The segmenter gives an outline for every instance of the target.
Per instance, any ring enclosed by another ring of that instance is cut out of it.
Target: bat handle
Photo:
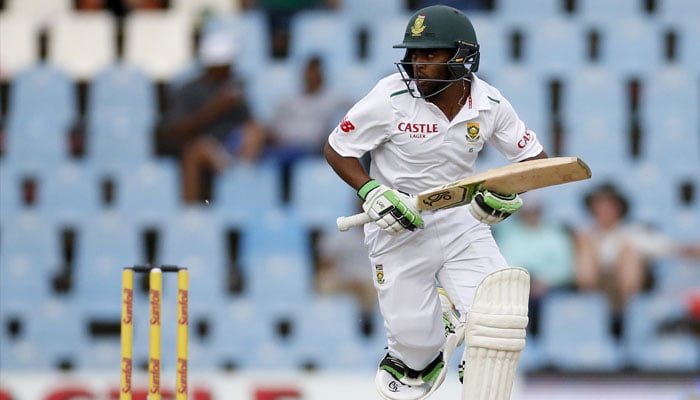
[[[371,219],[366,213],[362,212],[354,215],[348,216],[343,216],[336,219],[337,226],[340,231],[346,231],[353,227],[363,225],[371,221]]]

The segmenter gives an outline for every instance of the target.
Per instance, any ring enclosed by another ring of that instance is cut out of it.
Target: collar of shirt
[[[455,123],[475,119],[478,115],[479,111],[487,110],[491,109],[491,102],[488,98],[487,87],[475,74],[472,74],[471,83],[471,90],[470,97],[466,100],[464,105],[452,122]]]

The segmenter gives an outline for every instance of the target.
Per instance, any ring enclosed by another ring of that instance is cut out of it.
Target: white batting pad
[[[467,361],[465,367],[462,400],[509,400],[520,353],[525,346],[526,327],[528,322],[528,302],[530,283],[529,273],[524,269],[514,267],[498,271],[486,276],[477,289],[473,303],[467,317],[466,328]]]

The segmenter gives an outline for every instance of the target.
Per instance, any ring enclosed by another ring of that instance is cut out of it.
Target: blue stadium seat
[[[319,157],[302,159],[293,166],[291,181],[291,205],[300,215],[306,226],[335,227],[335,219],[340,216],[354,214],[360,210],[358,200],[354,190],[341,179],[337,175],[329,166],[325,159]],[[319,192],[324,193],[323,197],[318,195]]]
[[[281,204],[281,176],[278,165],[273,162],[261,162],[256,164],[240,163],[233,164],[221,174],[216,176],[212,194],[213,200],[211,208],[225,221],[239,223],[275,208]]]
[[[277,341],[273,324],[265,315],[260,314],[256,303],[249,299],[242,297],[226,303],[221,307],[214,307],[211,330],[211,347],[218,350],[211,362],[218,368],[224,363],[231,363],[240,368],[250,368],[258,364],[258,358],[264,358],[258,351],[258,345]]]
[[[610,309],[605,296],[601,293],[596,292],[580,293],[562,293],[550,294],[543,299],[540,326],[540,337],[543,352],[548,363],[561,371],[616,371],[622,366],[620,353],[612,336],[609,331],[611,319]]]
[[[74,120],[76,108],[74,84],[63,71],[46,64],[38,64],[17,75],[11,82],[11,87],[7,120],[7,141],[6,158],[17,166],[27,166],[50,170],[58,163],[68,159],[68,132]]]
[[[145,253],[142,248],[141,234],[126,214],[110,211],[105,211],[97,214],[86,215],[77,232],[77,246],[75,255],[74,278],[74,289],[75,297],[90,311],[100,311],[114,309],[114,301],[121,291],[122,283],[121,274],[124,267],[142,264],[145,260]]]
[[[175,161],[168,159],[158,159],[115,172],[113,176],[116,180],[116,197],[114,206],[116,210],[123,213],[143,225],[159,224],[170,218],[177,212],[181,210],[179,170]]]
[[[81,162],[72,161],[61,164],[53,171],[44,173],[39,176],[40,184],[38,207],[40,211],[52,216],[57,221],[76,220],[85,215],[97,212],[100,207],[100,188],[98,180],[91,169],[84,166]]]
[[[572,70],[576,70],[586,63],[585,31],[577,24],[572,24],[570,20],[563,17],[551,17],[549,18],[538,18],[537,24],[529,24],[525,31],[524,60],[537,74],[562,76],[566,77],[570,76]],[[574,74],[571,78],[576,79]]]
[[[363,345],[359,332],[358,318],[359,314],[359,308],[354,296],[340,295],[317,296],[307,305],[303,307],[304,311],[299,314],[292,339],[300,357],[313,361],[317,366],[326,371],[371,368],[379,360],[370,359],[364,350],[358,351]]]
[[[520,64],[512,64],[501,69],[494,79],[487,82],[498,88],[503,96],[511,103],[520,118],[525,123],[527,128],[536,132],[539,139],[547,151],[552,152],[551,130],[548,119],[551,114],[548,110],[549,101],[547,93],[547,83],[537,68],[533,68]],[[499,160],[505,159],[499,154]]]
[[[374,69],[380,77],[399,72],[394,63],[399,62],[404,57],[405,49],[394,49],[392,46],[402,42],[404,33],[411,14],[403,13],[392,17],[389,17],[381,23],[368,26],[369,42],[368,46],[367,63],[369,67]]]
[[[543,18],[558,16],[563,15],[563,6],[561,1],[555,0],[537,0],[525,2],[514,0],[499,0],[496,4],[495,13],[498,19],[502,19],[509,24],[530,24]],[[477,35],[480,33],[477,30]]]
[[[58,227],[46,216],[32,211],[25,211],[3,220],[0,241],[0,289],[3,307],[23,306],[30,307],[43,303],[51,294],[51,285],[52,279],[61,267],[60,234]]]
[[[322,57],[330,76],[338,76],[337,74],[343,67],[357,58],[354,51],[357,47],[356,30],[347,14],[336,11],[320,10],[306,10],[297,13],[291,21],[290,27],[289,58],[293,63],[301,64],[312,55],[317,55]],[[332,40],[319,40],[319,38],[332,38]]]
[[[156,104],[154,86],[146,75],[139,69],[120,63],[107,68],[94,79],[88,96],[86,154],[92,166],[101,170],[130,169],[147,161],[153,154],[152,139],[156,113]]]
[[[478,75],[485,78],[488,81],[493,81],[502,76],[501,70],[511,63],[510,55],[509,36],[510,32],[504,20],[497,18],[493,18],[490,13],[482,12],[471,12],[467,14],[475,30],[480,47],[480,63]]]
[[[4,220],[14,215],[23,208],[22,195],[22,173],[11,163],[5,160],[0,160],[0,185],[2,185],[2,190],[0,190],[0,219]]]
[[[700,3],[693,0],[664,0],[656,3],[658,18],[667,21],[672,21],[676,24],[680,23],[687,27],[696,27],[696,32],[700,32],[697,28],[697,15],[700,15]],[[693,46],[692,42],[686,42],[686,48],[689,49]],[[687,58],[687,61],[693,60],[693,58]],[[693,47],[697,49],[697,45]]]
[[[326,81],[331,89],[346,96],[349,101],[353,102],[359,100],[367,94],[383,76],[367,63],[350,63],[341,69],[337,75],[327,75]]]
[[[626,17],[639,17],[643,15],[643,3],[637,0],[617,0],[613,2],[605,0],[585,0],[576,2],[575,19],[582,24],[599,21],[614,22]]]
[[[271,62],[258,67],[259,79],[255,79],[249,80],[246,89],[251,110],[257,119],[267,123],[272,117],[275,110],[281,101],[290,97],[300,92],[301,88],[301,73],[299,68],[306,59],[301,60],[287,60]]]
[[[235,67],[247,78],[263,78],[259,73],[260,67],[270,62],[270,36],[267,18],[263,12],[251,10],[232,14],[216,14],[206,21],[201,34],[206,35],[218,32],[227,32],[238,45],[239,50],[234,60]]]
[[[700,119],[696,113],[700,107],[700,94],[697,88],[697,75],[692,73],[689,69],[678,66],[672,66],[655,70],[652,75],[653,79],[644,80],[640,108],[640,115],[642,120],[643,136],[642,154],[646,160],[663,165],[682,164],[691,167],[700,168]]]
[[[624,334],[626,355],[628,363],[633,367],[643,371],[652,372],[692,372],[700,370],[700,346],[692,333],[664,333],[660,330],[665,322],[671,322],[675,319],[683,318],[686,314],[685,308],[679,296],[650,293],[644,293],[636,296],[626,306],[624,316]]]
[[[190,275],[190,301],[193,307],[201,305],[212,304],[222,299],[225,294],[228,262],[227,253],[226,234],[223,224],[208,210],[196,207],[190,207],[164,221],[160,230],[160,249],[157,256],[158,264],[169,265],[175,265],[187,267]]]
[[[659,209],[678,210],[674,203],[674,197],[677,193],[668,177],[666,168],[661,164],[643,160],[641,161],[618,166],[616,174],[622,178],[617,178],[618,186],[629,199],[633,199],[630,209],[630,215],[633,220],[644,222],[660,227],[667,224],[668,216],[660,216]]]
[[[347,15],[354,27],[368,27],[381,24],[385,21],[403,13],[405,4],[402,0],[385,0],[381,1],[369,0],[357,0],[353,1],[347,1],[341,2],[340,12]]]
[[[601,35],[600,46],[600,55],[599,62],[614,73],[625,78],[643,75],[663,64],[663,52],[662,48],[663,38],[654,19],[647,16],[636,17],[632,16],[626,16],[610,20],[596,20],[590,24],[591,27],[597,29]]]
[[[591,66],[578,71],[573,79],[567,81],[563,89],[562,107],[565,119],[565,130],[563,148],[563,155],[576,155],[585,160],[594,171],[599,169],[616,167],[622,162],[631,160],[629,148],[628,131],[626,123],[627,102],[624,82],[617,79],[605,68],[597,66]]]
[[[313,271],[309,233],[301,219],[293,210],[277,209],[260,215],[244,228],[240,246],[240,261],[248,293],[252,298],[264,301],[266,306],[291,301],[305,300],[311,291],[313,278]]]

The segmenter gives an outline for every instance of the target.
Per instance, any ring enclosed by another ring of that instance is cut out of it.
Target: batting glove
[[[423,228],[423,221],[416,207],[415,198],[381,184],[374,180],[370,180],[361,187],[358,191],[358,196],[365,201],[362,207],[369,217],[382,229],[391,235],[395,235],[403,232],[407,230],[412,231],[418,228]]]
[[[519,210],[522,206],[522,199],[516,194],[503,195],[485,190],[475,192],[469,207],[471,213],[476,219],[485,224],[492,225],[502,221]]]

